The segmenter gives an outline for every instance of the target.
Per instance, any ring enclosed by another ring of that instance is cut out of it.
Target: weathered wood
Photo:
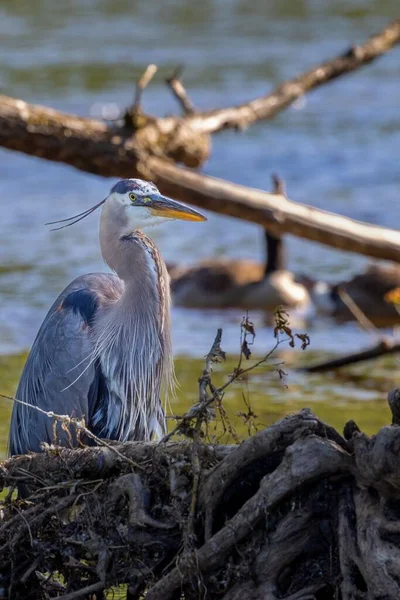
[[[399,18],[360,45],[354,46],[341,55],[316,66],[312,69],[280,85],[269,94],[238,106],[225,108],[196,114],[190,117],[191,127],[201,132],[213,133],[228,128],[237,128],[242,129],[260,120],[273,118],[277,114],[304,94],[342,75],[352,72],[358,68],[368,64],[398,44],[400,40],[400,20]]]
[[[141,177],[153,180],[164,193],[206,209],[259,224],[276,234],[289,233],[330,246],[379,258],[400,262],[400,232],[363,223],[292,201],[280,194],[272,194],[203,175],[178,166],[161,158],[150,156],[139,135],[134,136],[126,129],[116,129],[100,121],[65,114],[48,108],[30,105],[20,100],[0,96],[0,145],[10,149],[20,151],[53,161],[64,162],[82,170],[105,176],[132,177]]]
[[[400,525],[397,505],[400,497],[400,427],[386,426],[370,439],[353,425],[349,442],[307,410],[287,417],[236,447],[198,445],[201,469],[199,501],[190,538],[186,534],[194,477],[191,466],[192,442],[115,444],[118,454],[108,448],[58,449],[35,455],[10,458],[0,465],[0,487],[28,483],[33,491],[30,501],[5,499],[0,525],[0,588],[8,591],[8,597],[38,600],[50,597],[80,598],[95,590],[100,593],[115,584],[127,583],[129,600],[138,600],[145,593],[149,600],[166,600],[178,597],[193,600],[198,598],[236,600],[247,597],[257,600],[302,600],[309,598],[360,600],[400,598]],[[210,535],[204,517],[208,510],[215,517]],[[391,394],[390,407],[398,412],[400,394]],[[132,472],[132,462],[140,468]]]
[[[184,169],[155,157],[148,158],[146,168],[155,182],[165,193],[207,210],[257,223],[277,235],[287,233],[325,245],[368,256],[400,262],[400,231],[376,226],[361,222],[307,205],[295,202],[282,195],[270,193],[228,182],[220,179],[209,177]]]
[[[57,162],[63,162],[81,170],[107,177],[140,177],[154,180],[163,192],[206,209],[259,224],[276,234],[288,233],[348,251],[400,262],[400,234],[395,231],[372,226],[290,201],[282,194],[270,194],[197,174],[168,162],[166,158],[193,168],[201,165],[210,155],[210,134],[229,127],[242,128],[261,119],[270,118],[305,93],[343,74],[348,73],[374,60],[400,41],[400,20],[396,20],[361,45],[353,47],[345,54],[323,63],[291,80],[285,82],[270,94],[239,106],[203,112],[195,111],[176,75],[168,82],[184,108],[184,117],[168,117],[157,119],[143,113],[137,103],[132,111],[127,111],[123,123],[107,124],[98,120],[74,116],[0,95],[0,146]]]
[[[309,373],[322,372],[335,369],[370,360],[386,355],[400,352],[400,342],[396,342],[395,340],[384,338],[378,342],[375,346],[359,352],[353,353],[306,366],[301,369],[302,370]]]

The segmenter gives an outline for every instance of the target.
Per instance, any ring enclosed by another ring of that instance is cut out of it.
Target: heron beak
[[[151,212],[154,216],[158,216],[166,218],[200,222],[207,220],[205,216],[195,210],[190,208],[184,204],[160,195],[151,196],[151,204],[148,205]]]

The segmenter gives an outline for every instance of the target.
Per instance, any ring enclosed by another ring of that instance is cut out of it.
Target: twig
[[[369,333],[373,333],[377,338],[381,339],[381,335],[378,329],[365,314],[357,304],[351,297],[344,288],[340,287],[336,290],[339,296],[342,301],[353,315],[363,329]]]
[[[294,347],[294,338],[285,320],[284,325],[284,329],[281,329],[282,323],[278,323],[275,329],[275,337],[278,339],[272,349],[261,358],[250,366],[246,368],[241,367],[243,355],[243,343],[241,337],[241,350],[238,365],[225,383],[218,388],[214,388],[210,378],[212,363],[219,358],[225,358],[225,353],[221,350],[220,345],[222,334],[222,329],[218,329],[217,335],[210,351],[206,358],[206,367],[199,381],[199,388],[200,402],[190,408],[188,412],[181,417],[175,417],[180,421],[176,427],[160,441],[160,444],[166,442],[177,433],[182,432],[190,426],[191,421],[203,418],[208,408],[214,401],[221,400],[225,389],[242,376],[252,371],[268,361],[268,360],[278,347],[285,340],[279,339],[277,332],[282,331],[291,337],[291,343]],[[207,387],[209,387],[211,392],[210,396],[207,395]],[[301,339],[305,336],[294,334]],[[278,311],[277,315],[282,316],[282,312]],[[241,331],[243,331],[243,323]]]
[[[206,365],[204,370],[202,376],[199,381],[199,399],[201,403],[207,400],[207,393],[206,391],[207,387],[211,382],[211,376],[213,363],[221,360],[225,360],[225,353],[222,351],[220,346],[222,338],[222,330],[220,327],[217,331],[217,334],[210,350],[206,357]]]
[[[311,373],[317,372],[321,372],[342,367],[345,366],[380,357],[384,355],[400,352],[400,343],[390,339],[381,339],[377,345],[369,349],[339,357],[337,358],[325,361],[308,366],[302,367],[300,370]]]
[[[199,456],[199,448],[201,428],[202,421],[199,416],[197,418],[194,430],[192,452],[192,458],[191,462],[193,475],[192,492],[189,512],[186,529],[186,540],[187,546],[191,547],[194,543],[195,527],[195,521],[199,487],[201,471],[201,464]]]
[[[205,411],[211,403],[219,398],[224,390],[236,380],[243,375],[251,371],[267,361],[282,342],[282,340],[276,342],[273,348],[262,358],[251,366],[247,368],[236,371],[230,376],[227,382],[217,389],[215,389],[214,393],[203,402],[192,407],[181,419],[181,423],[169,434],[162,439],[160,443],[168,440],[175,434],[183,429],[193,419]]]
[[[143,91],[148,85],[156,73],[159,68],[154,64],[148,65],[136,84],[134,102],[132,108],[132,112],[136,113],[139,112]]]
[[[29,523],[24,513],[17,508],[18,509],[16,509],[23,521],[24,521],[27,528],[29,534],[30,544],[30,545],[32,549],[34,545],[32,533]]]
[[[285,196],[286,198],[286,187],[284,179],[283,179],[278,175],[274,173],[272,176],[273,188],[272,193],[279,195]]]
[[[50,600],[74,600],[83,596],[88,596],[94,594],[94,593],[104,589],[104,583],[99,582],[85,587],[70,593],[60,596],[50,598]]]
[[[189,115],[195,113],[195,108],[181,80],[182,70],[183,72],[183,67],[180,65],[170,77],[166,79],[167,83],[171,89],[175,97],[178,101],[182,108],[185,115]]]
[[[197,416],[193,432],[192,464],[193,478],[191,503],[188,517],[187,528],[187,540],[189,545],[193,545],[194,527],[201,470],[201,465],[199,455],[199,446],[201,435],[202,420],[205,413],[199,412]],[[207,393],[207,389],[211,384],[211,376],[213,363],[225,358],[225,354],[221,349],[222,329],[218,328],[217,334],[210,350],[206,357],[205,366],[202,376],[199,380],[199,401],[200,405],[206,403],[208,399]]]
[[[193,126],[202,132],[212,133],[229,128],[237,128],[242,129],[262,119],[270,119],[306,93],[340,76],[351,72],[370,63],[400,42],[400,18],[391,23],[377,34],[369,38],[361,45],[353,46],[341,55],[316,66],[312,69],[292,79],[285,81],[269,94],[238,106],[229,107],[196,114],[189,118],[193,119]]]
[[[46,520],[47,516],[57,513],[67,508],[74,502],[76,498],[75,494],[62,498],[57,504],[51,506],[44,510],[38,515],[33,518],[29,523],[28,528],[31,539],[31,528],[36,527],[42,523]],[[24,537],[24,529],[21,527],[16,535],[10,540],[4,544],[0,548],[0,555],[13,544],[14,548],[18,542]]]
[[[177,134],[177,118],[173,119],[168,127],[164,119],[155,120],[147,127],[140,128],[140,135],[127,134],[126,127],[119,130],[101,121],[74,116],[5,96],[0,96],[0,146],[57,162],[63,162],[82,170],[106,177],[148,177],[167,195],[217,213],[250,221],[266,228],[275,235],[287,233],[340,249],[378,258],[399,262],[400,250],[400,235],[398,231],[360,222],[304,204],[296,203],[284,197],[214,178],[180,167],[165,159],[154,156],[154,138],[158,140],[157,147],[165,142],[166,153]],[[182,151],[181,161],[185,164],[190,164],[187,159],[198,136],[193,130],[188,131],[188,117],[179,121],[180,129],[185,124],[185,143],[179,144]],[[277,211],[282,218],[277,220]]]
[[[89,430],[85,425],[84,420],[66,415],[59,415],[51,411],[46,411],[37,406],[10,396],[0,393],[0,397],[7,399],[33,409],[48,417],[60,422],[64,425],[73,425],[78,431],[82,431],[98,445],[104,446],[116,454],[118,457],[127,462],[133,467],[137,469],[142,469],[142,467],[118,451],[118,449],[108,443],[103,439],[98,437]]]
[[[17,514],[12,517],[2,525],[1,524],[0,531],[0,535],[4,533],[6,529],[7,529],[15,525],[15,524],[21,517],[21,512],[17,509]],[[25,509],[24,514],[25,518],[42,510],[41,506],[40,505],[36,505],[26,510]]]
[[[214,362],[225,358],[225,353],[221,350],[220,345],[222,337],[222,329],[218,328],[217,334],[210,350],[206,357],[206,365],[202,375],[199,381],[199,403],[191,407],[187,413],[180,418],[180,423],[170,433],[163,437],[160,443],[166,442],[174,435],[189,425],[190,421],[204,414],[204,411],[215,398],[219,391],[215,390],[212,401],[207,395],[207,388],[211,382],[210,377],[212,370],[212,365]],[[227,386],[224,386],[220,389],[223,389]]]
[[[37,567],[40,561],[39,557],[37,557],[31,564],[25,572],[21,577],[20,579],[21,583],[25,583],[29,578],[30,576]]]
[[[224,561],[231,548],[236,546],[249,532],[253,531],[262,519],[268,529],[268,520],[266,516],[282,499],[289,497],[293,490],[314,481],[319,477],[326,477],[338,474],[349,473],[351,466],[351,459],[349,455],[329,440],[324,440],[311,436],[306,439],[298,440],[288,448],[282,461],[275,471],[263,478],[258,490],[215,535],[205,542],[197,552],[197,569],[200,574],[214,569]],[[178,566],[173,569],[151,587],[146,596],[147,600],[168,600],[174,597],[192,571],[192,555],[188,557],[182,556]]]

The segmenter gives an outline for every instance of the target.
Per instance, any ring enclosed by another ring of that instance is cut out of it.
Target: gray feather
[[[90,274],[77,278],[61,293],[49,311],[38,333],[25,365],[16,394],[16,398],[28,403],[38,406],[44,410],[85,419],[87,424],[90,413],[89,393],[99,375],[94,366],[89,364],[93,349],[89,325],[81,313],[68,299],[78,290],[85,290],[101,305],[110,294],[107,290],[114,292],[119,288],[121,293],[121,283],[115,275],[99,274]],[[56,440],[54,440],[54,424],[53,420],[28,407],[15,403],[13,408],[10,431],[9,450],[10,454],[18,454],[30,451],[39,451],[41,442],[69,445],[69,435],[57,424],[56,431]],[[74,430],[70,430],[72,437],[75,442]],[[73,411],[68,411],[67,406],[73,407]]]

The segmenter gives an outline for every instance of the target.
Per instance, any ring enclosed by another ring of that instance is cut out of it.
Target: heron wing
[[[16,394],[17,399],[46,411],[78,418],[89,422],[91,409],[98,403],[98,394],[107,392],[104,382],[98,384],[102,376],[100,366],[92,361],[93,345],[91,338],[91,325],[99,307],[110,294],[119,294],[117,278],[106,274],[92,274],[77,278],[60,295],[49,311],[38,333],[25,365]],[[74,427],[69,427],[26,405],[14,403],[10,429],[9,450],[11,455],[25,453],[29,451],[40,451],[40,442],[55,443],[64,446],[76,445],[76,432]]]

